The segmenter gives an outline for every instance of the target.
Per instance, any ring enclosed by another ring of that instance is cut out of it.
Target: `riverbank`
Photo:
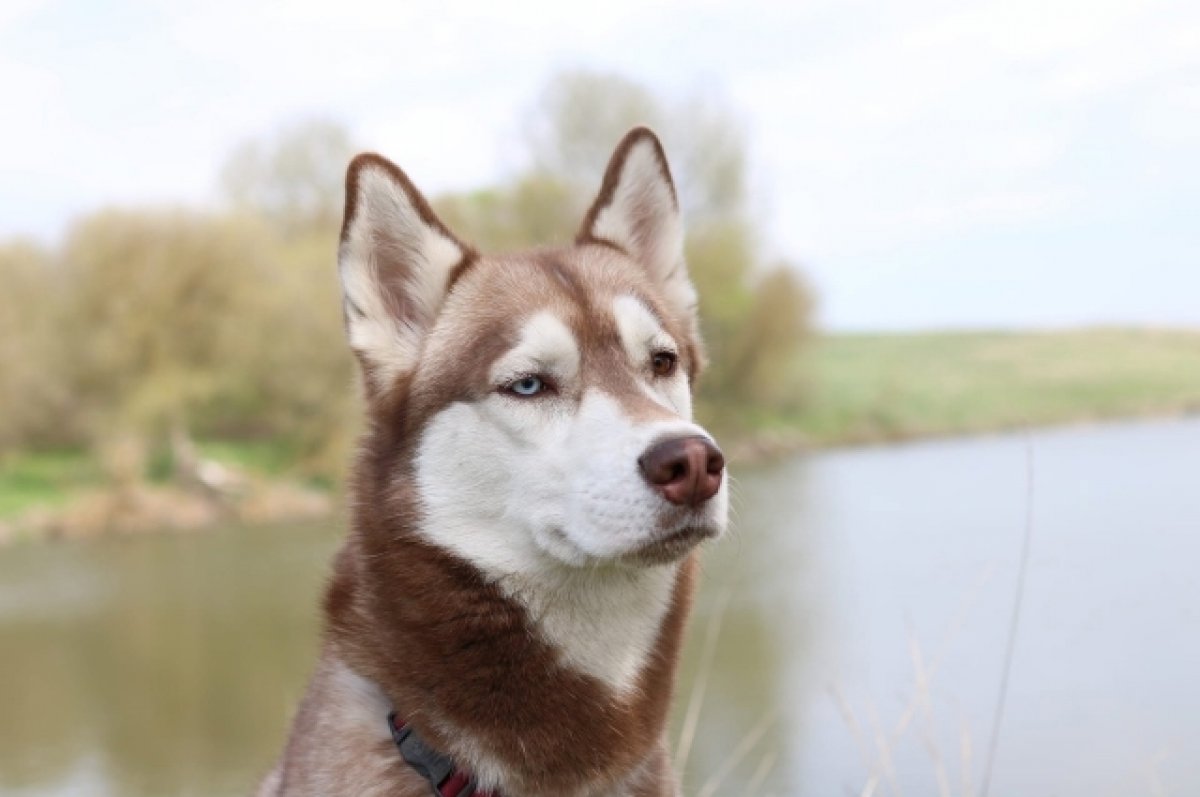
[[[1142,417],[1162,417],[1200,412],[1200,331],[1101,328],[1050,332],[998,332],[820,336],[794,366],[798,383],[806,385],[804,403],[788,414],[757,415],[748,407],[746,431],[721,439],[733,460],[749,461],[782,455],[803,448],[822,448]],[[103,468],[84,452],[39,452],[9,456],[0,461],[0,536],[86,535],[116,528],[196,528],[223,518],[278,521],[310,516],[337,503],[329,484],[303,480],[290,471],[288,446],[274,441],[237,442],[213,441],[199,445],[204,456],[239,477],[242,492],[219,500],[154,479],[121,492],[106,484]]]
[[[193,531],[223,524],[249,526],[326,517],[333,512],[338,500],[329,482],[302,477],[288,469],[287,447],[270,441],[242,442],[216,441],[197,446],[204,453],[190,478],[171,477],[160,467],[140,467],[116,476],[110,463],[102,464],[97,456],[82,450],[22,453],[0,459],[0,544],[21,539],[80,538],[106,535]]]

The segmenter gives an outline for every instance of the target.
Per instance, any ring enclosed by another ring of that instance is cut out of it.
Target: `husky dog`
[[[494,795],[506,797],[665,796],[679,794],[663,736],[683,630],[692,597],[697,543],[723,534],[728,495],[722,455],[708,433],[692,421],[691,390],[703,360],[697,325],[696,294],[685,267],[680,206],[661,144],[650,130],[638,127],[620,141],[572,246],[482,256],[447,229],[401,169],[376,154],[359,155],[348,167],[345,214],[338,257],[349,343],[361,366],[369,422],[352,472],[352,527],[336,559],[324,603],[326,622],[320,658],[281,759],[259,789],[261,797],[404,797]]]

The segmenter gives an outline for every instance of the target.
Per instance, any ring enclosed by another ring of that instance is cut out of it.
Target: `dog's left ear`
[[[696,322],[697,293],[689,278],[685,261],[683,224],[675,188],[663,148],[658,138],[648,127],[638,127],[627,133],[618,145],[608,164],[600,191],[587,214],[577,237],[577,243],[599,243],[614,246],[642,265],[659,287],[671,310],[694,334]]]

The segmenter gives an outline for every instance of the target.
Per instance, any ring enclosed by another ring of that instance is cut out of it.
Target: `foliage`
[[[63,357],[69,345],[61,333],[64,287],[62,277],[51,253],[29,243],[17,241],[0,247],[0,360],[0,450],[34,444],[58,444],[77,436],[79,429],[72,414],[74,402],[69,386],[63,379],[64,370]]]
[[[554,242],[565,242],[572,238],[586,210],[586,199],[559,177],[545,172],[534,172],[518,178],[511,185],[460,194],[447,194],[436,199],[433,204],[438,215],[452,229],[486,251],[507,251]]]
[[[80,344],[69,350],[68,373],[79,411],[92,416],[88,425],[95,430],[163,429],[171,422],[186,423],[202,406],[220,400],[232,381],[227,357],[236,347],[233,319],[243,318],[267,272],[265,231],[248,221],[217,218],[184,211],[151,212],[107,211],[86,218],[69,232],[60,264],[68,291],[61,335]]]
[[[0,254],[3,279],[15,289],[5,294],[3,345],[12,349],[0,378],[4,412],[0,417],[0,439],[8,446],[94,445],[133,436],[149,448],[163,445],[173,428],[210,436],[253,438],[281,436],[292,440],[300,458],[321,458],[342,434],[352,410],[351,367],[343,347],[340,306],[327,235],[306,235],[285,239],[255,217],[175,211],[104,211],[87,217],[72,227],[60,251],[49,255],[11,247]]]
[[[309,121],[236,148],[222,172],[226,206],[210,211],[183,208],[105,209],[80,218],[52,250],[17,242],[0,247],[0,357],[0,448],[117,451],[121,456],[94,456],[95,462],[120,461],[123,473],[142,468],[146,477],[170,474],[172,460],[191,437],[238,442],[228,447],[201,446],[202,454],[258,451],[252,462],[298,461],[314,475],[327,477],[341,470],[352,438],[356,404],[350,356],[345,345],[334,265],[345,166],[354,149],[347,131],[326,121]],[[807,328],[810,299],[793,269],[762,267],[756,230],[746,209],[745,144],[730,111],[710,102],[665,103],[637,85],[613,76],[573,72],[553,81],[530,114],[525,168],[500,185],[434,199],[446,222],[488,252],[571,240],[617,139],[632,125],[649,121],[664,135],[692,229],[687,244],[693,274],[702,294],[703,327],[715,363],[702,382],[701,410],[709,421],[732,430],[748,418],[795,404],[794,369],[773,366],[794,359]]]
[[[306,234],[318,229],[327,230],[336,229],[342,211],[345,165],[355,152],[349,133],[339,124],[323,120],[310,120],[280,131],[275,138],[247,141],[236,148],[223,168],[221,178],[226,194],[236,210],[264,217],[287,234]]]
[[[616,141],[633,126],[648,125],[658,132],[670,157],[686,217],[692,226],[713,220],[724,221],[744,216],[747,191],[745,137],[733,113],[717,101],[695,97],[672,103],[665,102],[640,85],[618,75],[585,71],[566,72],[551,80],[526,118],[526,145],[533,172],[554,175],[577,189],[594,191]]]

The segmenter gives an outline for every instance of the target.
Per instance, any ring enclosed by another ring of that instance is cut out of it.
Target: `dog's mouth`
[[[718,530],[710,526],[688,525],[649,542],[624,555],[622,559],[632,564],[645,565],[667,564],[678,560],[688,553],[704,540],[718,536]]]

